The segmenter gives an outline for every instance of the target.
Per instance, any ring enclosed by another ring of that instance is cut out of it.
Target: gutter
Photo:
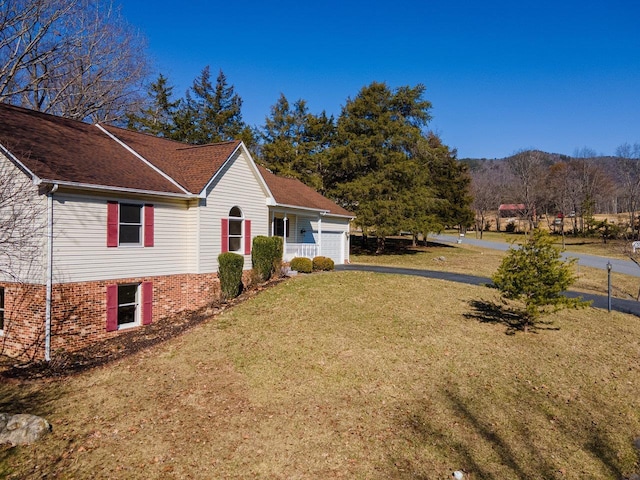
[[[120,194],[123,193],[127,193],[168,198],[187,199],[187,200],[199,198],[198,195],[192,194],[175,193],[167,192],[161,192],[130,188],[81,183],[55,180],[51,179],[38,179],[34,181],[34,185],[53,184],[72,189],[112,192]]]
[[[354,215],[350,215],[336,214],[332,213],[328,210],[308,207],[296,206],[297,205],[281,204],[276,202],[276,203],[267,206],[277,208],[293,209],[296,210],[310,211],[315,212],[322,216],[338,217],[343,218],[347,218],[352,220],[357,217]]]
[[[46,280],[46,294],[45,317],[45,361],[49,362],[51,359],[51,318],[53,271],[53,195],[58,189],[58,184],[53,184],[47,195],[47,257]]]

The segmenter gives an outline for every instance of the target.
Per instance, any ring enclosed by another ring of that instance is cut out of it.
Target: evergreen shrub
[[[224,299],[229,299],[237,297],[240,293],[242,289],[242,275],[244,263],[244,256],[230,252],[220,253],[218,257],[218,273],[221,286],[222,295]]]
[[[258,236],[253,239],[252,258],[252,265],[258,274],[262,281],[266,281],[273,276],[275,272],[279,271],[283,253],[283,239],[277,236],[273,237]]]
[[[329,271],[334,270],[335,266],[334,261],[330,258],[322,256],[317,256],[312,259],[313,271]]]
[[[275,272],[275,274],[279,275],[281,271],[282,266],[282,262],[284,251],[284,238],[277,236],[273,236],[275,237],[270,237],[271,239],[273,251],[273,265],[272,276]]]
[[[304,257],[296,257],[291,260],[290,265],[291,269],[300,273],[311,273],[313,270],[313,265],[312,260]]]

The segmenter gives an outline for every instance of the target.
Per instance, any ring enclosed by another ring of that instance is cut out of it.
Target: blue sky
[[[433,103],[431,129],[438,133],[446,144],[458,150],[458,157],[502,158],[526,147],[570,155],[584,146],[606,155],[613,154],[618,144],[640,142],[640,4],[632,0],[582,1],[514,1],[408,0],[396,2],[343,0],[339,1],[224,2],[199,0],[183,2],[128,0],[123,4],[123,15],[146,36],[156,72],[167,76],[180,97],[207,64],[215,75],[221,68],[243,101],[243,119],[251,125],[261,125],[282,92],[290,101],[305,98],[312,113],[326,112],[338,116],[346,100],[372,81],[385,81],[391,88],[421,83],[426,86],[425,98]]]

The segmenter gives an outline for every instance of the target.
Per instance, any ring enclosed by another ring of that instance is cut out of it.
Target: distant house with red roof
[[[229,250],[245,256],[245,269],[250,269],[252,240],[256,235],[281,236],[285,239],[285,261],[296,256],[329,256],[339,265],[349,259],[349,224],[354,215],[295,179],[281,178],[256,165],[244,144],[238,141],[195,146],[106,125],[92,125],[0,103],[0,171],[27,185],[21,193],[41,208],[32,225],[44,227],[36,246],[39,253],[27,264],[10,265],[14,274],[0,277],[0,353],[48,359],[55,350],[71,351],[181,311],[197,309],[211,302],[219,287],[217,256]]]
[[[514,218],[521,217],[526,214],[527,209],[525,204],[500,204],[498,210],[500,218]]]

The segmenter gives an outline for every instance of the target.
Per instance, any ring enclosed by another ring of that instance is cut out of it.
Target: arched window
[[[228,252],[238,252],[242,250],[243,224],[243,214],[240,208],[235,206],[229,211],[229,220],[228,225],[229,229],[228,240]]]

